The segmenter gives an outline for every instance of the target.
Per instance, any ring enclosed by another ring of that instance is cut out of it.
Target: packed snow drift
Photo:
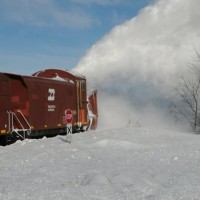
[[[1,161],[0,176],[0,199],[5,200],[78,200],[156,200],[193,200],[199,199],[200,193],[200,156],[199,135],[181,132],[140,128],[134,127],[128,127],[119,129],[103,130],[72,135],[72,140],[71,144],[67,143],[65,136],[59,136],[52,138],[45,138],[37,140],[30,140],[18,141],[14,144],[4,147],[0,147],[0,157]]]

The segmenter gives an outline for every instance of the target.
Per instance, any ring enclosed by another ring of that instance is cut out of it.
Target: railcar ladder
[[[23,114],[23,113],[19,110],[16,112],[19,113],[22,118],[23,122],[24,121],[28,128],[24,128],[24,127],[18,116],[13,112],[11,111],[7,111],[8,115],[8,133],[11,134],[16,133],[20,138],[25,139],[26,135],[26,131],[29,135],[31,132],[31,127],[27,120]],[[15,128],[14,127],[14,120],[16,120],[18,124],[21,127],[17,129]],[[23,133],[23,137],[20,133],[18,133],[22,131]]]

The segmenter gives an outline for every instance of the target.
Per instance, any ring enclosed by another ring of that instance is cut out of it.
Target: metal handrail
[[[23,114],[20,110],[16,111],[21,114],[22,117],[26,123],[29,128],[29,129],[26,130],[31,130],[31,127],[29,123]]]
[[[12,134],[14,132],[23,139],[25,139],[25,133],[26,131],[30,131],[31,133],[31,127],[27,120],[23,114],[20,110],[16,111],[21,115],[23,119],[26,123],[28,127],[28,129],[25,129],[21,122],[15,113],[11,111],[7,111],[8,115],[8,122],[9,120],[8,124],[9,122],[8,127],[9,125],[8,129],[8,133]],[[15,129],[14,126],[14,116],[15,118],[19,124],[21,128],[19,129]],[[22,136],[17,132],[22,131],[23,131],[23,136]]]

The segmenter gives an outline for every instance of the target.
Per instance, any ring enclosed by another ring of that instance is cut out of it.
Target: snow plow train
[[[96,129],[97,125],[98,112],[97,107],[97,95],[96,91],[92,92],[88,97],[87,92],[86,78],[83,76],[74,74],[64,70],[54,69],[48,69],[34,73],[32,76],[28,76],[6,73],[0,73],[0,143],[5,144],[9,141],[18,138],[22,139],[41,136],[47,136],[65,133],[66,129],[65,112],[68,108],[72,111],[73,117],[72,126],[73,132],[78,132],[90,129]]]

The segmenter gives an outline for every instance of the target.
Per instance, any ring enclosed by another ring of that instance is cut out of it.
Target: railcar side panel
[[[24,120],[19,112],[19,110],[28,121],[29,119],[30,114],[29,107],[29,89],[25,82],[24,81],[23,77],[19,75],[9,75],[11,84],[11,97],[10,95],[11,101],[11,110],[16,116],[13,121],[13,125],[15,129],[24,129],[28,128],[28,126],[26,122]]]
[[[10,94],[10,81],[7,76],[3,75],[5,74],[0,74],[0,135],[3,135],[7,134],[8,128],[8,116],[7,111],[11,109]]]
[[[73,93],[73,100],[76,105],[75,111],[74,109],[73,112],[73,122],[74,129],[85,126],[87,126],[87,96],[86,79],[85,77],[81,75],[77,75],[70,73],[70,72],[58,69],[48,69],[40,71],[39,71],[33,74],[34,77],[39,77],[48,78],[54,80],[64,80],[70,83],[74,83],[75,88],[76,86],[76,91],[74,95]]]
[[[65,127],[63,122],[64,112],[67,108],[73,109],[72,110],[76,111],[75,94],[75,85],[70,83],[48,79],[37,78],[29,77],[25,77],[29,90],[29,96],[30,112],[31,114],[29,119],[32,130],[45,130],[58,128]],[[76,121],[76,116],[75,119]]]

